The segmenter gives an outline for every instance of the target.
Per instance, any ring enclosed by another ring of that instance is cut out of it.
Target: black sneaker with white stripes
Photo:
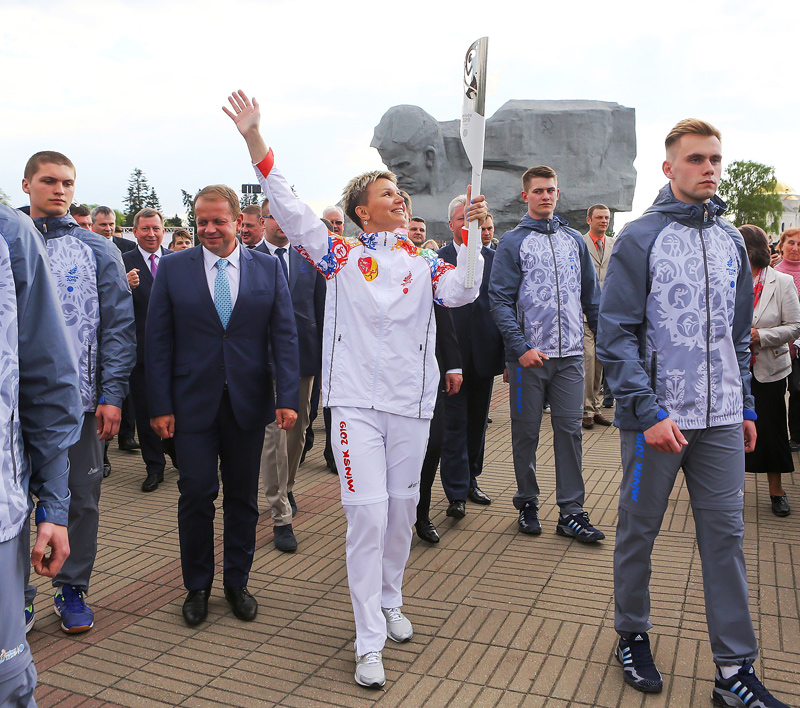
[[[630,634],[627,638],[621,637],[615,653],[623,668],[625,682],[640,691],[647,693],[661,693],[663,683],[661,674],[656,667],[653,658],[647,633]]]
[[[569,515],[565,517],[560,515],[556,529],[556,533],[563,536],[574,538],[583,543],[593,543],[605,539],[605,534],[591,525],[587,511],[582,513]]]
[[[712,693],[712,700],[715,705],[730,708],[789,708],[788,705],[773,697],[757,677],[751,662],[745,662],[735,674],[727,679],[723,678],[721,671],[717,668],[715,680],[715,686]]]

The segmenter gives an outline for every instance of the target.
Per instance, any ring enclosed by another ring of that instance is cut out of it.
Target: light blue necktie
[[[215,281],[214,296],[214,302],[224,329],[228,324],[232,311],[231,295],[229,280],[225,269],[229,263],[228,259],[221,258],[215,263],[218,271]]]

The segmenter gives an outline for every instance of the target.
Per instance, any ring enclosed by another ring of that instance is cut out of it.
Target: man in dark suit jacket
[[[266,425],[276,419],[279,429],[290,429],[296,420],[299,381],[297,336],[288,288],[277,259],[240,247],[235,235],[242,221],[237,195],[222,184],[201,189],[194,202],[200,245],[164,258],[153,286],[147,318],[145,356],[148,394],[152,427],[161,438],[174,437],[180,465],[178,519],[184,585],[188,591],[182,613],[188,626],[200,624],[206,617],[214,570],[214,503],[219,491],[218,466],[224,489],[224,593],[236,617],[247,622],[255,618],[258,604],[247,588],[255,546],[259,463]],[[270,345],[276,370],[270,367]],[[277,383],[277,392],[273,394],[273,378]]]
[[[168,452],[175,463],[174,442],[171,438],[162,442],[151,427],[146,385],[144,348],[145,340],[145,326],[150,296],[156,272],[162,257],[172,253],[161,245],[164,233],[162,213],[146,207],[135,215],[133,228],[138,246],[122,255],[133,299],[137,343],[136,364],[131,374],[131,387],[143,461],[146,466],[146,477],[141,486],[143,492],[154,491],[163,480],[166,463],[164,453]]]
[[[279,259],[282,269],[287,277],[298,336],[299,362],[299,403],[297,424],[288,431],[280,431],[272,424],[267,427],[261,465],[261,473],[274,527],[274,543],[276,548],[285,552],[293,552],[297,547],[297,541],[293,531],[292,518],[297,508],[293,493],[293,487],[305,443],[305,436],[309,421],[311,393],[315,376],[321,369],[322,327],[324,318],[325,282],[323,276],[294,249],[270,212],[269,201],[265,199],[260,210],[265,238],[254,246],[255,250],[263,250]]]
[[[478,504],[490,504],[491,500],[478,486],[477,478],[482,472],[485,435],[494,377],[504,371],[502,338],[491,316],[488,295],[488,284],[495,252],[483,246],[484,270],[479,296],[473,303],[451,310],[457,334],[462,362],[463,380],[460,391],[445,400],[445,429],[442,449],[440,474],[447,498],[450,502],[446,515],[456,519],[462,518],[466,513],[465,503],[467,498]],[[456,246],[461,244],[466,196],[462,194],[451,202],[448,209],[449,222]],[[456,264],[456,248],[451,242],[437,252],[447,263]]]

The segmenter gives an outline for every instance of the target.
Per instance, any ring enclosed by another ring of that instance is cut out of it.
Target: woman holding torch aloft
[[[419,493],[420,472],[436,397],[439,373],[435,358],[434,302],[455,308],[471,302],[478,296],[483,265],[479,254],[474,288],[465,289],[467,247],[459,247],[457,266],[448,265],[433,252],[416,248],[399,229],[406,228],[405,205],[393,173],[376,170],[351,179],[342,196],[346,215],[360,228],[358,238],[331,234],[308,206],[299,200],[274,164],[274,157],[259,133],[259,104],[240,91],[230,95],[231,110],[224,108],[246,141],[257,176],[275,218],[298,251],[324,275],[328,282],[323,347],[322,404],[331,408],[333,446],[340,477],[342,503],[348,523],[346,546],[348,578],[356,625],[356,682],[376,689],[385,683],[381,652],[387,637],[400,642],[412,638],[412,625],[402,613],[402,579],[409,552]],[[475,198],[468,211],[468,219],[482,221],[488,212],[483,196]]]

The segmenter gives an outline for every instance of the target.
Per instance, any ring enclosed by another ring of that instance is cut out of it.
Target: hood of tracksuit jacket
[[[549,219],[536,219],[532,217],[526,212],[517,227],[522,227],[546,234],[553,234],[560,226],[567,227],[569,223],[563,217],[556,215]]]
[[[718,217],[723,215],[727,209],[727,204],[716,194],[709,202],[700,204],[690,204],[677,199],[673,193],[669,182],[659,191],[656,201],[643,213],[663,213],[668,214],[675,221],[682,225],[692,228],[700,228],[707,224],[712,222]]]

